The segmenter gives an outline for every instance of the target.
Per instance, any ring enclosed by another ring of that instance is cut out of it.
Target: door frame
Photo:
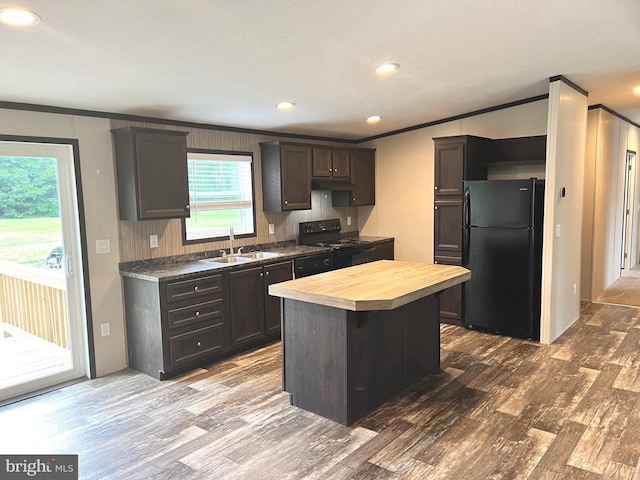
[[[83,192],[82,188],[81,165],[79,140],[70,138],[24,136],[0,134],[0,141],[65,145],[71,147],[72,151],[76,193],[77,197],[77,208],[81,257],[82,261],[82,281],[84,292],[84,315],[86,323],[83,327],[86,332],[87,355],[86,374],[88,378],[96,378],[95,345],[94,341],[90,286],[90,277],[89,268]]]

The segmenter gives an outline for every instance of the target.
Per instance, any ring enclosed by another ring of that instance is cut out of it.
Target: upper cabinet
[[[462,195],[463,180],[486,179],[486,168],[483,161],[489,157],[490,139],[465,135],[455,137],[435,138],[435,155],[434,160],[435,172],[434,187],[436,195]]]
[[[278,142],[260,143],[261,153],[263,204],[264,211],[286,211],[311,209],[311,180],[312,158],[312,147],[301,144]]]
[[[351,167],[351,152],[346,150],[318,147],[313,147],[312,152],[312,177],[317,178],[349,179]]]
[[[186,137],[188,132],[131,127],[125,127],[112,130],[115,146],[120,216],[120,220],[140,220],[184,218],[189,216],[189,200],[187,170],[187,154]]]
[[[369,149],[357,149],[350,151],[350,174],[352,187],[348,190],[336,190],[332,192],[332,202],[333,206],[354,206],[375,205],[375,150]]]

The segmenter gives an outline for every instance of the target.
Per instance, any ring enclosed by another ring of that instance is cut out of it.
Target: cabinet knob
[[[201,346],[201,342],[199,340],[197,343],[198,348],[199,347]]]
[[[188,210],[190,209],[190,205],[188,203],[185,208]]]
[[[330,168],[329,171],[332,172],[335,170],[332,168]]]
[[[199,287],[197,286],[196,287],[195,285],[194,290],[196,293],[199,289]]]
[[[434,190],[438,190],[438,186],[433,187],[436,189]]]
[[[284,204],[287,205],[288,203],[287,199],[286,201],[285,199]]]
[[[260,272],[259,276],[260,275],[261,278],[264,274],[263,273],[263,272]]]
[[[351,199],[353,200],[351,201],[354,201],[355,203],[356,199],[355,197]]]
[[[200,316],[200,312],[198,311],[196,311],[195,314],[196,317],[199,317]]]
[[[437,210],[438,210],[438,206],[435,206],[434,209]]]
[[[438,261],[436,260],[434,260],[434,264],[438,264]]]
[[[264,273],[267,275],[268,276],[270,272],[268,271]]]

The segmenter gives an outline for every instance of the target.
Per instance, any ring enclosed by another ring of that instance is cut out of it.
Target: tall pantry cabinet
[[[434,262],[439,264],[454,265],[462,265],[463,201],[463,181],[486,179],[487,173],[485,163],[490,152],[491,139],[464,135],[452,137],[434,138],[435,147],[434,166],[435,170],[434,193]],[[462,325],[462,284],[444,290],[440,296],[440,322]]]

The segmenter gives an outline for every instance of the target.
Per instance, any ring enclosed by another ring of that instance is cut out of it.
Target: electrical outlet
[[[110,323],[108,322],[104,322],[106,323],[101,323],[101,336],[104,337],[109,336],[110,334]]]
[[[96,253],[99,254],[105,254],[110,252],[110,240],[108,239],[104,239],[100,240],[96,240]]]
[[[558,238],[561,236],[561,226],[560,224],[556,224],[555,229],[555,237]]]
[[[268,231],[271,235],[275,234],[274,224],[268,224]]]
[[[150,235],[149,239],[150,241],[150,248],[157,248],[158,246],[158,235]]]
[[[577,293],[577,284],[574,283],[573,286],[573,295],[575,296]]]
[[[352,223],[352,221],[351,216],[347,216],[347,225],[351,225]]]

